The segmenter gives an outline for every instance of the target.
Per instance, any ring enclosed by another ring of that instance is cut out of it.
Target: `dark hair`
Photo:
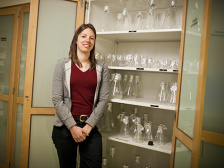
[[[93,31],[95,35],[95,40],[96,38],[96,31],[93,25],[89,23],[87,24],[83,24],[76,30],[71,43],[70,48],[69,54],[69,58],[71,58],[72,62],[76,64],[80,67],[82,67],[82,65],[78,58],[77,53],[77,44],[76,44],[78,37],[81,32],[87,28],[89,28]],[[92,50],[90,52],[90,58],[89,56],[90,62],[91,64],[90,71],[96,67],[95,52],[95,43],[94,46]]]

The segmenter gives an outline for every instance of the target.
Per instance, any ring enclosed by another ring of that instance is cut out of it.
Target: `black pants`
[[[80,168],[101,168],[102,166],[102,137],[100,133],[95,126],[90,133],[83,142],[79,143],[76,143],[73,138],[70,132],[64,124],[63,126],[59,127],[54,126],[52,136],[53,141],[57,150],[58,156],[59,158],[60,168],[76,168],[77,147],[79,144],[80,164]],[[77,126],[81,127],[85,127],[85,123],[84,123],[77,121]]]

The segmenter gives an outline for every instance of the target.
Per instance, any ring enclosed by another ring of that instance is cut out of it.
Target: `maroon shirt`
[[[91,112],[92,114],[92,110],[94,99],[95,91],[97,84],[97,78],[96,69],[95,67],[92,71],[86,70],[88,71],[83,72],[74,64],[72,62],[71,71],[71,75],[70,84],[71,92],[72,108],[71,113],[72,111],[72,115],[86,115],[90,116]]]

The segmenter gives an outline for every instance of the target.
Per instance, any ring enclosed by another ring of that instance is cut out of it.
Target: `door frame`
[[[38,17],[39,5],[39,1],[41,0],[31,0],[30,7],[29,27],[27,53],[26,65],[25,84],[24,88],[23,115],[23,123],[22,130],[21,145],[20,166],[20,167],[24,168],[28,168],[29,156],[30,134],[31,119],[32,115],[54,115],[56,112],[54,108],[34,108],[32,107],[33,85],[34,77],[35,55],[36,47],[37,29]],[[82,24],[84,23],[85,9],[85,0],[69,0],[72,1],[77,2],[76,26],[76,29]]]

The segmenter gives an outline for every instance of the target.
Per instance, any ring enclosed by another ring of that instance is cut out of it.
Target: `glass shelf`
[[[151,72],[155,72],[170,73],[176,73],[177,75],[178,71],[179,70],[167,69],[163,69],[149,68],[144,68],[138,67],[140,68],[132,67],[122,67],[112,66],[108,66],[109,69],[114,70],[131,70],[136,71]]]
[[[157,145],[155,144],[151,146],[147,144],[149,143],[145,141],[144,141],[141,143],[135,143],[132,139],[131,137],[126,138],[122,137],[121,138],[118,134],[114,135],[110,134],[106,133],[101,134],[105,137],[106,137],[110,140],[122,143],[127,144],[134,146],[143,148],[148,149],[155,151],[162,152],[162,153],[171,154],[172,143],[170,142],[168,142],[163,145]]]
[[[181,29],[159,29],[155,30],[146,30],[128,31],[115,31],[101,32],[97,32],[97,37],[114,41],[122,42],[129,41],[164,41],[180,41],[181,35]]]
[[[133,105],[147,107],[162,109],[169,110],[175,110],[175,105],[174,105],[167,103],[163,103],[159,102],[154,99],[138,98],[130,98],[128,99],[111,99],[110,101],[115,103],[119,103]]]

